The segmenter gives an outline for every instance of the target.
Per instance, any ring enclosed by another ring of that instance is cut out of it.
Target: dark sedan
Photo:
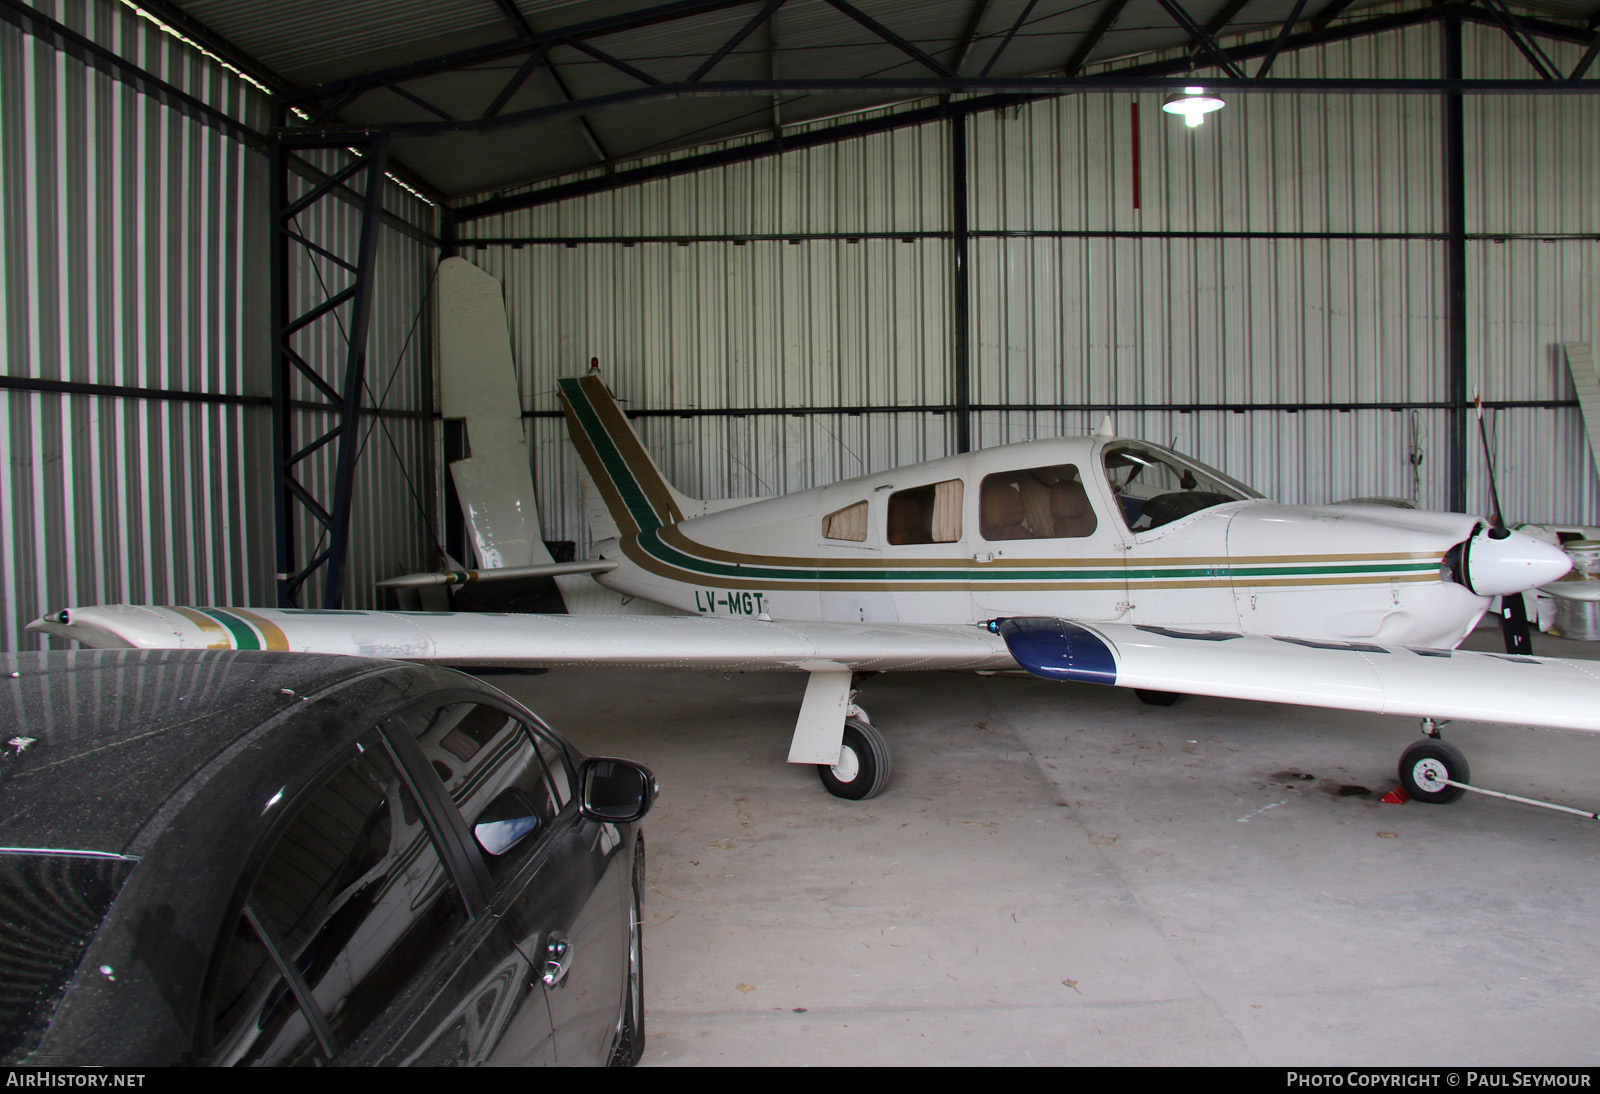
[[[583,757],[523,707],[482,682],[448,670],[372,660],[279,653],[87,651],[0,655],[0,1042],[0,1064],[317,1064],[636,1063],[644,1041],[639,917],[645,852],[635,826],[657,793],[651,772],[627,761]]]

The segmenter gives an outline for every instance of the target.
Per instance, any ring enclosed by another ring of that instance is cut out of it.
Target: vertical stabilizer
[[[582,377],[557,380],[571,437],[587,475],[589,522],[596,539],[614,538],[677,523],[687,515],[699,515],[705,505],[674,490],[661,474],[600,377],[592,373]]]
[[[461,258],[448,258],[438,271],[438,329],[441,401],[444,418],[464,420],[468,457],[449,464],[480,568],[527,566],[552,561],[541,535],[521,411],[522,403],[510,349],[507,321],[500,280]]]
[[[1590,444],[1591,455],[1596,465],[1600,469],[1600,377],[1591,343],[1567,343],[1564,347]]]

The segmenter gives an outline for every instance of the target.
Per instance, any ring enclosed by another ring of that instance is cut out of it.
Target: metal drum
[[[1582,600],[1561,596],[1555,596],[1556,616],[1552,633],[1568,639],[1582,641],[1600,641],[1600,600]]]
[[[1572,559],[1575,571],[1587,577],[1600,577],[1600,541],[1584,539],[1569,541],[1561,545]]]

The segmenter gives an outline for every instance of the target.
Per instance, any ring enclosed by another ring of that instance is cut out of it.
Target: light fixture
[[[1183,115],[1186,125],[1192,128],[1200,126],[1206,114],[1219,110],[1226,104],[1220,96],[1208,92],[1202,87],[1192,86],[1184,88],[1182,92],[1169,94],[1163,102],[1162,110],[1170,114]]]

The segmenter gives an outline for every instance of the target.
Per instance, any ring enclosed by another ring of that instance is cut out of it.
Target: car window
[[[9,850],[0,854],[0,920],[6,927],[0,942],[0,1064],[15,1065],[38,1045],[67,986],[136,861],[110,854]]]
[[[304,1064],[325,1058],[360,1039],[383,1016],[389,1004],[422,976],[467,920],[464,901],[446,871],[414,799],[375,733],[353,746],[329,777],[290,805],[287,820],[253,880],[215,976],[213,995],[213,1060],[233,1064]]]
[[[537,835],[549,829],[572,797],[572,779],[564,748],[518,717],[491,705],[467,702],[416,709],[400,719],[417,740],[471,832],[495,883],[512,873],[538,843]]]

